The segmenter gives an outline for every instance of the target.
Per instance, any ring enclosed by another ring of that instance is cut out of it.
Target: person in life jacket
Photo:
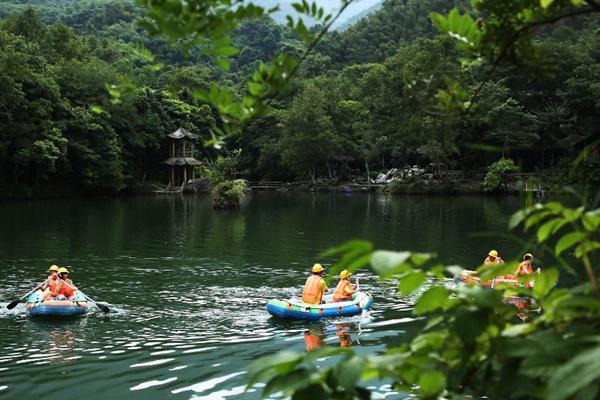
[[[324,292],[328,292],[329,290],[322,276],[324,270],[322,266],[318,263],[313,265],[312,270],[313,275],[308,278],[307,279],[303,290],[302,299],[304,303],[313,305],[317,304],[321,304]]]
[[[518,267],[516,273],[517,276],[522,276],[529,275],[533,273],[533,264],[532,266],[533,259],[533,255],[530,253],[528,253],[523,256],[523,260]],[[525,283],[525,288],[531,288],[534,281],[530,281]],[[538,268],[536,272],[540,272],[542,271]]]
[[[498,252],[495,250],[491,250],[488,254],[488,255],[483,262],[483,265],[496,264],[503,264],[504,262],[499,256]]]
[[[351,273],[344,269],[340,274],[340,280],[334,292],[333,298],[334,302],[345,301],[352,299],[352,295],[356,290],[356,285],[350,284],[349,279]]]
[[[516,273],[518,275],[527,275],[532,273],[533,272],[533,268],[532,264],[533,260],[533,255],[530,253],[528,253],[523,256],[523,260],[518,267]]]
[[[53,292],[52,291],[52,296],[60,300],[65,300],[74,298],[75,289],[72,281],[69,277],[69,272],[67,268],[61,267],[58,271],[59,280]]]
[[[42,292],[41,298],[43,302],[47,297],[49,297],[54,290],[59,278],[58,275],[59,268],[56,264],[49,267],[47,275],[47,280],[43,284],[38,287]]]

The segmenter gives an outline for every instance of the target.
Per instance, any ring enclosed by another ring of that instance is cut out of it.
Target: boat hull
[[[363,292],[356,292],[351,301],[337,302],[332,302],[332,295],[324,296],[325,304],[317,305],[309,305],[297,299],[281,300],[270,300],[267,304],[266,309],[272,315],[284,319],[310,320],[314,321],[329,317],[351,316],[359,314],[364,310],[369,309],[373,302],[373,298],[370,294]]]
[[[41,301],[41,292],[38,291],[30,296],[27,300],[26,306],[27,314],[31,317],[46,317],[50,318],[55,317],[61,318],[78,317],[86,315],[89,309],[88,303],[84,297],[77,292],[74,300],[51,300]]]
[[[509,287],[513,287],[530,288],[534,286],[534,280],[526,283],[520,282],[518,278],[514,277],[503,277],[495,278],[491,280],[483,281],[476,275],[474,271],[465,270],[461,274],[454,277],[455,283],[463,283],[473,285],[478,285],[484,288]]]

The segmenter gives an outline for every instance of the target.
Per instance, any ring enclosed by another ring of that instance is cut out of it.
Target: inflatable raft
[[[529,288],[534,286],[534,281],[531,281],[526,284],[519,281],[516,277],[512,276],[506,277],[498,277],[488,281],[481,281],[480,277],[475,275],[475,271],[465,270],[459,275],[455,276],[454,281],[458,283],[462,282],[467,284],[478,285],[482,287],[494,288],[498,286],[509,287],[525,287]]]
[[[88,311],[88,303],[84,296],[77,292],[75,294],[75,300],[52,300],[41,301],[41,291],[37,291],[28,297],[26,305],[27,314],[32,317],[73,317],[86,315]]]
[[[359,291],[353,294],[352,300],[341,302],[333,302],[333,295],[327,295],[323,297],[325,304],[315,305],[310,305],[302,302],[301,299],[296,298],[287,300],[270,300],[267,304],[266,309],[270,314],[281,318],[288,319],[318,320],[322,318],[344,316],[348,316],[360,314],[362,310],[366,310],[373,304],[373,299],[371,295],[365,292]]]

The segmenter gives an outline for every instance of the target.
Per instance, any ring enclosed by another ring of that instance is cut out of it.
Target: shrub
[[[495,191],[502,187],[506,190],[506,178],[509,173],[519,172],[519,168],[515,165],[513,159],[502,158],[489,166],[483,183],[484,191],[489,192]]]
[[[238,208],[242,199],[244,198],[247,185],[247,181],[240,179],[235,180],[229,180],[223,181],[215,185],[212,190],[212,207],[217,209],[234,208]]]
[[[200,174],[206,177],[213,186],[227,180],[234,180],[236,172],[241,156],[241,149],[236,149],[226,156],[220,155],[214,160],[204,160],[204,165],[199,169]]]

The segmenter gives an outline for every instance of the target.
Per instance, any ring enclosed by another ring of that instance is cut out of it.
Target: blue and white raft
[[[79,291],[75,292],[75,299],[71,300],[60,300],[52,299],[41,301],[42,291],[36,291],[27,298],[26,308],[28,316],[35,317],[68,317],[83,316],[88,313],[88,304],[86,299]]]
[[[351,300],[340,302],[333,302],[333,295],[327,295],[323,297],[325,304],[314,305],[310,305],[303,302],[298,298],[294,298],[286,300],[272,300],[268,301],[266,308],[271,315],[286,319],[293,319],[316,320],[329,317],[350,316],[359,314],[364,310],[369,309],[373,302],[373,298],[369,293],[359,291],[354,293]]]

